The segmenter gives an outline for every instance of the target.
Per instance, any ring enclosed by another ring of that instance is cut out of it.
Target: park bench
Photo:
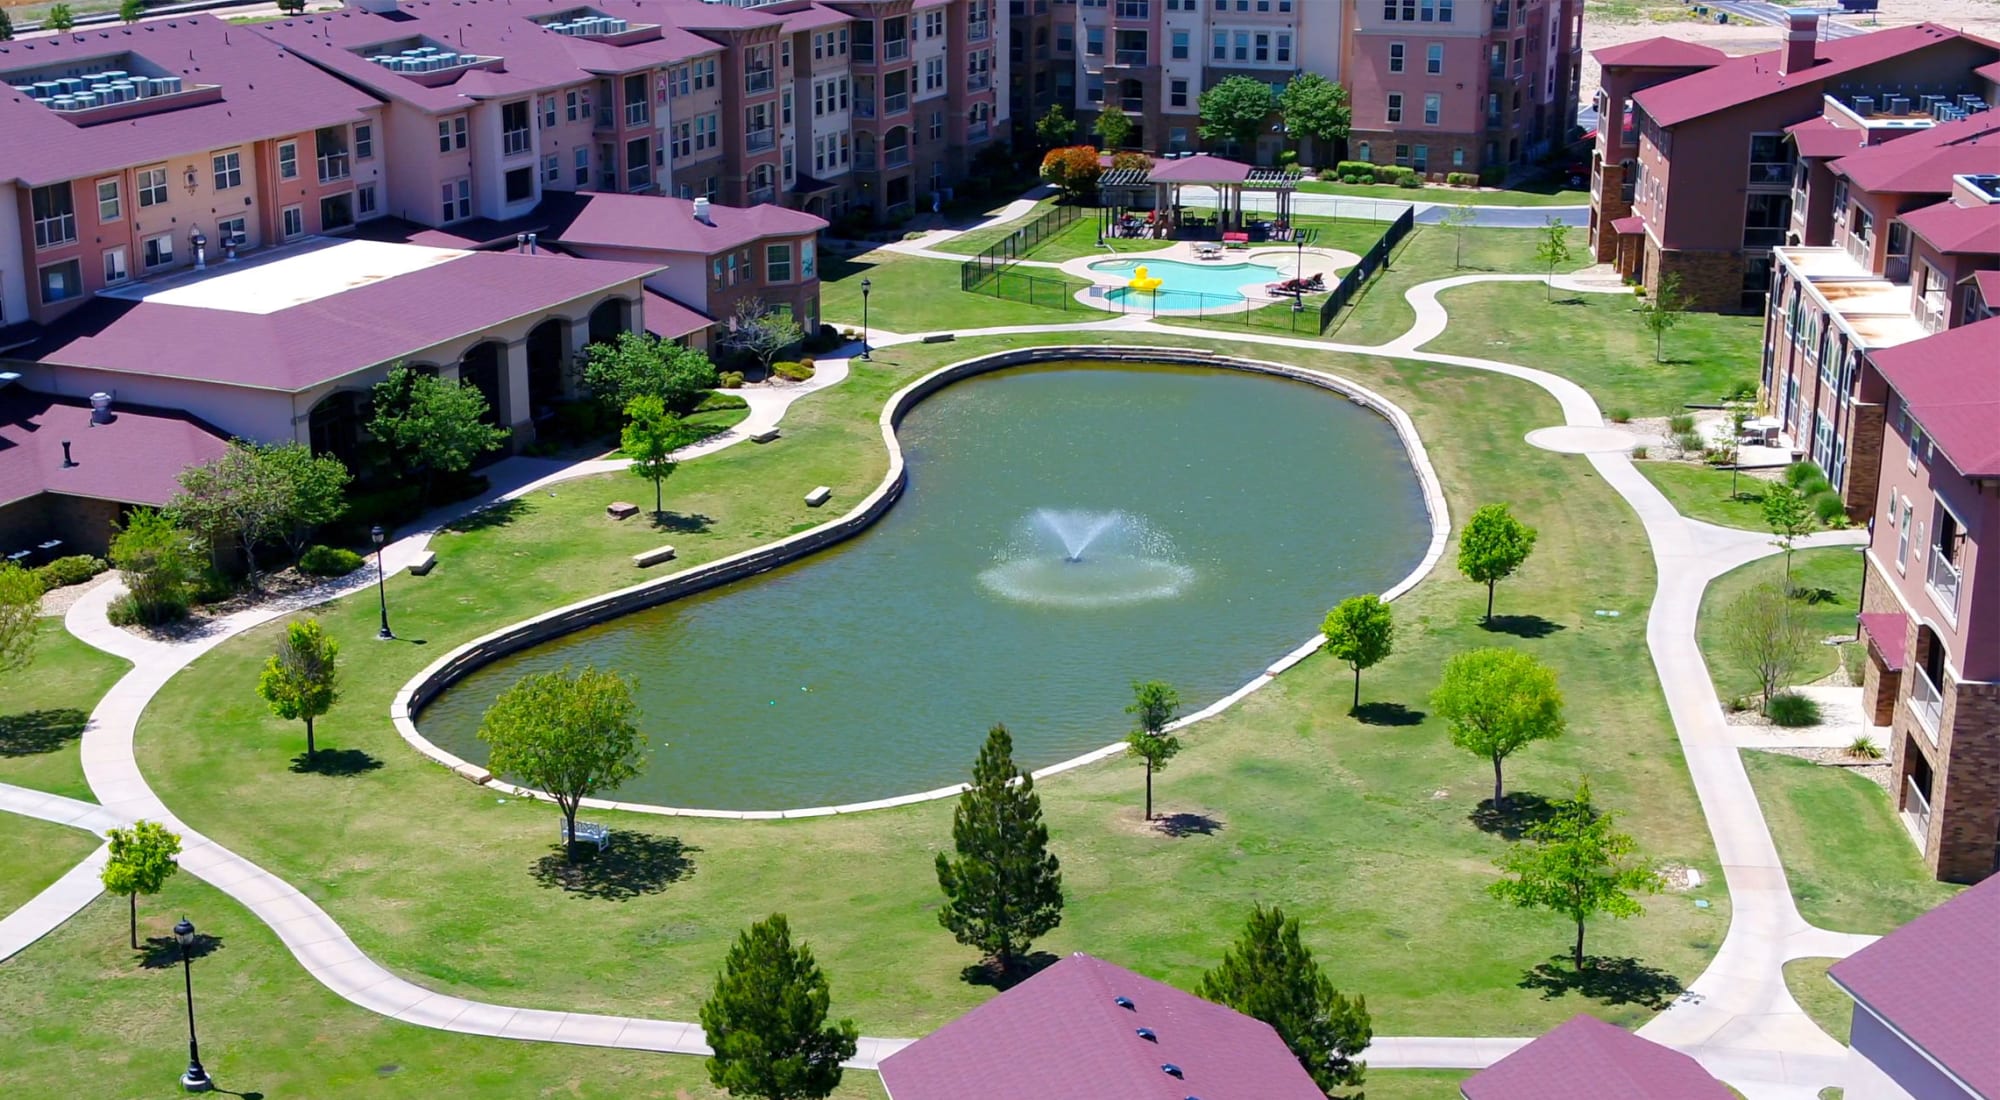
[[[644,568],[674,559],[676,552],[674,546],[663,546],[633,555],[633,561],[636,568]]]
[[[426,550],[408,565],[408,572],[416,576],[425,576],[434,569],[437,559],[435,552]]]
[[[607,847],[610,839],[610,829],[604,825],[578,821],[575,827],[575,835],[573,842],[594,844],[601,852]],[[559,821],[559,834],[565,842],[571,842],[566,823]]]

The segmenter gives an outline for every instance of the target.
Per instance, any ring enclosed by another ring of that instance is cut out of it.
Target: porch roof
[[[1893,612],[1863,613],[1858,616],[1862,629],[1874,645],[1886,668],[1891,671],[1900,671],[1906,665],[1907,616],[1899,611]]]

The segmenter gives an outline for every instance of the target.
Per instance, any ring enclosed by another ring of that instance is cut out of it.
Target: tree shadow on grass
[[[985,959],[961,969],[961,979],[969,984],[990,987],[1003,992],[1017,985],[1058,961],[1057,955],[1044,951],[1036,951],[1016,960],[1004,973],[992,959]]]
[[[1683,983],[1675,976],[1630,957],[1585,956],[1585,967],[1580,971],[1573,968],[1570,957],[1565,954],[1555,956],[1529,970],[1518,984],[1520,988],[1540,991],[1543,1000],[1554,1000],[1572,993],[1609,1005],[1635,1004],[1650,1009],[1664,1009],[1684,991]]]
[[[354,776],[379,769],[384,765],[380,759],[362,750],[350,749],[320,749],[309,759],[303,752],[291,759],[289,770],[296,774],[314,774],[332,777]]]
[[[687,514],[671,511],[653,513],[649,511],[650,526],[655,530],[678,533],[700,533],[708,531],[713,521],[711,517],[701,513]]]
[[[1497,835],[1511,842],[1523,840],[1534,827],[1551,819],[1557,811],[1558,805],[1545,797],[1531,792],[1508,792],[1503,810],[1497,810],[1491,799],[1482,800],[1476,808],[1468,814],[1468,819],[1483,832]]]
[[[530,867],[537,884],[585,899],[623,901],[660,891],[695,872],[691,855],[702,849],[682,843],[679,838],[639,832],[613,831],[608,847],[600,852],[584,844],[574,864],[566,862],[560,842]]]
[[[0,716],[0,757],[16,757],[36,755],[56,751],[80,737],[89,718],[84,711],[72,708],[50,708]]]
[[[163,969],[179,966],[183,958],[181,946],[171,935],[146,937],[137,953],[139,965],[145,969]],[[200,960],[224,947],[223,938],[198,931],[187,950],[187,958]]]
[[[532,510],[533,504],[524,496],[495,502],[445,525],[443,529],[457,533],[468,533],[493,528],[509,526]]]
[[[1496,633],[1503,633],[1526,639],[1543,638],[1567,628],[1562,624],[1553,622],[1539,615],[1497,615],[1481,623],[1482,629]]]
[[[1158,832],[1168,837],[1178,839],[1193,835],[1212,836],[1225,827],[1225,823],[1213,817],[1199,813],[1184,812],[1158,816],[1152,823],[1152,827]]]
[[[1421,724],[1427,715],[1424,711],[1410,709],[1400,703],[1390,702],[1368,702],[1356,707],[1350,712],[1357,721],[1367,725],[1394,727],[1413,726]]]

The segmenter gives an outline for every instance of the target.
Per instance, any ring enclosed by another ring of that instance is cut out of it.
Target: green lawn
[[[1424,350],[1551,367],[1587,387],[1605,411],[1622,408],[1637,416],[1664,416],[1677,413],[1689,402],[1716,403],[1735,383],[1755,380],[1761,336],[1760,318],[1689,312],[1666,338],[1667,363],[1655,362],[1653,337],[1643,328],[1634,297],[1617,293],[1556,294],[1551,303],[1545,287],[1531,284],[1485,284],[1454,288],[1440,298],[1452,317],[1452,326]],[[1531,251],[1533,234],[1515,232]],[[1519,269],[1536,270],[1531,260]]]
[[[1471,1075],[1471,1071],[1451,1070],[1384,1070],[1370,1067],[1364,1083],[1366,1100],[1462,1100],[1460,1085]]]
[[[1828,958],[1800,958],[1784,962],[1783,973],[1787,986],[1793,997],[1810,1018],[1826,1033],[1843,1044],[1848,1043],[1854,1001],[1828,979],[1827,970],[1836,960]]]
[[[364,1096],[386,1100],[482,1100],[497,1096],[578,1100],[656,1097],[678,1100],[723,1100],[726,1094],[709,1086],[703,1058],[474,1037],[403,1024],[346,1003],[309,977],[263,924],[219,892],[181,873],[158,898],[144,899],[140,907],[141,943],[167,941],[171,922],[185,913],[212,942],[192,966],[202,1060],[221,1091],[241,1096],[296,1097]],[[125,900],[103,897],[52,934],[0,966],[0,1078],[77,1097],[161,1098],[180,1095],[177,1079],[187,1061],[183,982],[175,949],[161,945],[139,953],[129,949]],[[852,1072],[835,1095],[840,1100],[887,1100],[875,1073]],[[835,1012],[841,1011],[839,984],[835,982]]]
[[[1099,212],[1094,208],[1081,209],[1076,220],[1017,257],[1041,261],[1060,262],[1086,255],[1153,251],[1167,247],[1174,242],[1165,240],[1110,238],[1099,244]],[[1029,223],[1026,218],[989,229],[973,231],[943,242],[935,250],[971,257]],[[1046,207],[1038,206],[1037,213]]]
[[[1539,183],[1519,189],[1494,190],[1436,186],[1414,189],[1382,184],[1346,184],[1335,181],[1308,180],[1299,184],[1299,190],[1306,193],[1369,198],[1406,202],[1428,202],[1458,205],[1526,207],[1541,206],[1587,206],[1590,202],[1589,191],[1558,188],[1552,183]]]
[[[1042,786],[1069,899],[1062,927],[1037,946],[1057,954],[1084,949],[1187,988],[1222,954],[1252,901],[1278,902],[1300,918],[1343,989],[1366,994],[1382,1034],[1534,1033],[1582,1011],[1635,1026],[1701,970],[1727,926],[1728,899],[1656,686],[1645,676],[1644,615],[1654,576],[1637,522],[1584,462],[1527,448],[1521,435],[1556,417],[1554,401],[1521,381],[1441,368],[1257,348],[1255,353],[1336,368],[1403,403],[1426,436],[1457,516],[1488,500],[1507,500],[1543,533],[1534,560],[1500,592],[1504,634],[1480,628],[1484,593],[1445,568],[1399,604],[1399,654],[1366,678],[1374,726],[1346,715],[1346,669],[1313,659],[1198,731],[1156,788],[1165,810],[1211,817],[1215,832],[1172,841],[1135,826],[1141,773],[1122,760],[1072,772]],[[140,763],[178,815],[313,895],[379,961],[431,987],[536,1006],[690,1017],[731,937],[747,922],[780,909],[812,943],[840,991],[840,1006],[872,1034],[921,1034],[991,995],[959,976],[972,957],[936,925],[933,853],[949,840],[950,805],[938,803],[848,817],[745,823],[601,815],[635,847],[679,845],[690,865],[618,900],[539,886],[532,870],[550,851],[552,810],[467,785],[407,751],[382,717],[392,692],[456,642],[538,609],[632,581],[624,555],[658,537],[602,519],[603,502],[629,490],[616,478],[576,482],[437,540],[438,571],[389,583],[399,632],[426,645],[375,645],[373,598],[353,597],[322,610],[329,631],[346,642],[343,704],[321,724],[321,745],[350,752],[360,770],[341,776],[289,772],[301,733],[269,716],[251,691],[256,668],[279,631],[276,623],[222,645],[173,679],[141,720]],[[1501,908],[1485,893],[1505,841],[1480,827],[1476,811],[1488,788],[1486,762],[1453,750],[1423,701],[1448,653],[1489,643],[1524,647],[1560,671],[1573,733],[1509,762],[1510,789],[1553,797],[1588,772],[1600,803],[1621,810],[1648,854],[1703,868],[1709,884],[1695,894],[1649,898],[1644,918],[1592,926],[1590,951],[1630,962],[1620,974],[1654,994],[1638,1002],[1575,991],[1557,964],[1569,937],[1560,917]],[[874,420],[886,395],[922,369],[1032,339],[891,348],[845,383],[794,407],[779,445],[735,448],[683,465],[670,486],[669,506],[704,519],[674,534],[689,566],[811,523],[799,496],[816,483],[857,498],[885,469]],[[1118,341],[1186,344],[1182,334]]]
[[[12,814],[0,814],[0,839],[9,854],[0,863],[0,915],[11,912],[61,877],[102,843],[96,836],[84,830]]]
[[[1885,792],[1871,781],[1836,767],[1825,767],[1785,755],[1748,751],[1743,755],[1802,917],[1815,925],[1842,932],[1886,934],[1955,895],[1962,888],[1934,880]]]
[[[90,647],[66,633],[58,616],[38,620],[33,664],[8,675],[0,707],[0,782],[39,789],[75,798],[95,801],[81,772],[79,739],[89,712],[114,682],[130,668],[130,663]]]
[[[1744,474],[1733,477],[1730,470],[1679,462],[1648,461],[1637,463],[1637,468],[1649,478],[1684,516],[1719,525],[1748,530],[1769,530],[1762,511],[1763,491],[1770,482]]]
[[[1752,666],[1730,651],[1724,640],[1723,616],[1734,601],[1755,585],[1766,582],[1783,583],[1785,576],[1784,555],[1778,554],[1741,567],[1718,578],[1705,591],[1696,634],[1718,695],[1725,700],[1738,696],[1757,696],[1762,685]],[[1791,572],[1794,585],[1833,594],[1817,603],[1796,600],[1797,609],[1806,615],[1814,641],[1836,635],[1854,635],[1862,565],[1857,548],[1832,547],[1797,551],[1793,556]],[[1797,683],[1808,684],[1830,675],[1840,664],[1840,646],[1815,645],[1810,659],[1799,671]]]
[[[1342,343],[1368,345],[1385,343],[1404,333],[1414,324],[1415,314],[1404,298],[1405,292],[1418,284],[1454,275],[1536,270],[1533,234],[1517,230],[1472,228],[1457,230],[1419,225],[1408,234],[1392,254],[1390,266],[1372,278],[1351,304],[1344,309],[1326,335]],[[1477,326],[1481,318],[1454,314],[1454,320]],[[1445,298],[1447,307],[1458,308],[1450,297]]]
[[[1022,268],[1038,281],[1037,304],[960,290],[959,263],[904,255],[880,249],[839,260],[829,256],[822,259],[822,317],[830,324],[858,327],[864,318],[859,284],[864,277],[871,282],[867,319],[872,327],[899,333],[945,331],[1008,325],[1061,324],[1103,319],[1105,314],[1069,299],[1068,295],[1053,293],[1054,283],[1078,290],[1086,284],[1051,268]]]
[[[1023,217],[968,231],[945,242],[946,250],[973,255],[1003,239],[1056,206],[1054,198],[1046,198],[1037,201],[1032,211]],[[1095,211],[1091,209],[1079,210],[1079,220],[1094,222]],[[997,201],[991,212],[996,213],[1007,205],[1007,201]]]

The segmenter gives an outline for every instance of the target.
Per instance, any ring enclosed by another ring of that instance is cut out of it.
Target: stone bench
[[[922,342],[926,344],[932,344],[955,341],[955,333],[935,333],[923,337]]]
[[[408,573],[417,576],[424,576],[431,572],[436,565],[437,559],[435,552],[427,550],[408,565]]]
[[[492,782],[493,776],[487,769],[468,763],[462,763],[451,769],[462,778],[476,785],[485,785]]]
[[[776,441],[780,436],[780,429],[774,427],[763,431],[755,433],[749,437],[753,443],[764,444]]]
[[[673,546],[663,546],[633,555],[634,567],[643,568],[671,560],[675,557],[676,551]]]
[[[637,505],[629,502],[617,501],[606,506],[607,515],[616,520],[624,520],[637,514],[639,510]]]
[[[818,486],[804,496],[805,504],[811,507],[818,507],[829,501],[831,494],[831,489],[827,486]]]

